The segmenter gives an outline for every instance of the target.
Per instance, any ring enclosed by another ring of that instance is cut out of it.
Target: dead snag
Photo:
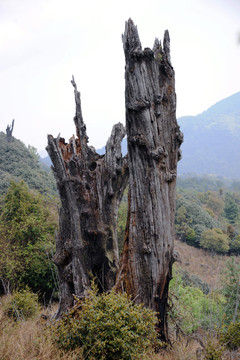
[[[12,123],[11,125],[7,125],[6,132],[6,136],[7,142],[12,142],[13,140],[12,134],[13,132],[14,124],[14,120],[13,118]]]
[[[47,150],[51,159],[61,201],[61,207],[59,213],[59,232],[56,236],[56,253],[53,260],[57,266],[60,280],[60,305],[56,318],[73,305],[73,294],[83,297],[90,284],[91,277],[96,277],[100,290],[109,290],[114,284],[119,260],[116,228],[118,207],[128,180],[128,172],[127,159],[122,157],[121,150],[121,142],[126,133],[122,124],[118,124],[113,127],[111,135],[107,142],[105,155],[98,155],[93,147],[88,146],[88,138],[82,116],[80,95],[73,77],[72,82],[74,89],[76,108],[76,114],[74,118],[77,137],[73,136],[67,144],[63,138],[50,136],[49,134]]]
[[[176,100],[174,71],[170,59],[170,41],[168,31],[165,31],[163,45],[156,38],[153,49],[148,48],[142,49],[137,29],[131,18],[126,24],[123,42],[126,62],[125,75],[126,128],[128,140],[129,179],[129,200],[128,217],[123,254],[120,261],[120,267],[117,277],[116,289],[127,291],[138,302],[157,311],[159,320],[158,328],[160,337],[163,341],[168,341],[167,322],[166,314],[169,282],[172,275],[173,252],[176,178],[177,174],[177,162],[181,156],[179,148],[183,140],[183,136],[176,121]]]

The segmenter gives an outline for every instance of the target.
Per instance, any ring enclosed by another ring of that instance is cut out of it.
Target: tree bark
[[[168,342],[167,319],[166,315],[169,283],[172,275],[174,228],[175,206],[175,196],[177,169],[177,162],[181,156],[179,148],[183,140],[183,136],[176,121],[176,103],[174,70],[171,64],[170,55],[170,41],[168,31],[165,31],[163,45],[156,39],[152,50],[148,48],[142,50],[137,28],[131,19],[126,23],[123,44],[126,60],[125,77],[126,126],[128,141],[129,176],[129,197],[128,216],[123,253],[120,262],[120,267],[117,277],[116,288],[131,294],[135,301],[157,311],[159,320],[158,327],[160,339]]]
[[[117,220],[118,207],[128,180],[128,167],[126,157],[122,159],[121,150],[121,142],[126,133],[122,124],[114,125],[111,135],[107,142],[105,155],[98,155],[94,148],[88,146],[88,138],[82,116],[80,95],[73,77],[72,83],[74,90],[76,106],[76,114],[74,118],[76,129],[77,139],[73,136],[67,144],[63,138],[54,138],[49,134],[47,150],[51,159],[61,201],[61,207],[59,213],[59,232],[56,236],[56,253],[53,260],[57,266],[60,280],[60,303],[56,318],[60,317],[62,313],[73,305],[73,294],[83,297],[90,286],[91,279],[95,277],[101,291],[110,289],[114,284],[119,261],[116,226]]]
[[[12,142],[13,140],[12,134],[14,126],[14,120],[13,118],[12,123],[11,125],[7,125],[6,132],[6,138],[8,142]]]

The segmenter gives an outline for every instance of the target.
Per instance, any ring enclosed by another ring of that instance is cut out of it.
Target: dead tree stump
[[[12,134],[13,132],[14,124],[14,120],[13,118],[12,123],[11,125],[7,125],[6,132],[6,136],[7,142],[12,142],[13,140]]]
[[[95,277],[100,290],[109,290],[114,284],[119,260],[116,228],[117,222],[118,207],[128,180],[128,171],[127,158],[121,156],[121,142],[125,134],[125,129],[121,123],[114,126],[110,137],[107,142],[105,155],[98,155],[94,148],[88,146],[88,138],[86,132],[86,127],[83,121],[80,96],[73,77],[72,83],[74,90],[76,106],[76,114],[74,118],[77,137],[72,137],[67,144],[63,138],[50,136],[49,134],[47,150],[51,159],[61,201],[61,207],[59,213],[59,232],[56,236],[56,253],[53,260],[57,266],[60,280],[60,305],[56,318],[73,305],[73,294],[83,297],[90,286],[91,278]]]
[[[123,42],[126,62],[125,75],[126,128],[128,140],[129,177],[129,198],[128,219],[123,252],[120,263],[116,286],[118,290],[122,290],[132,295],[135,301],[157,311],[159,320],[158,328],[160,338],[164,341],[168,341],[167,322],[166,314],[169,282],[172,276],[175,205],[175,194],[177,170],[177,163],[180,157],[179,147],[184,139],[176,120],[176,103],[174,70],[171,64],[170,55],[170,41],[168,31],[165,31],[163,45],[156,39],[152,50],[148,48],[142,49],[137,29],[131,19],[126,24]]]

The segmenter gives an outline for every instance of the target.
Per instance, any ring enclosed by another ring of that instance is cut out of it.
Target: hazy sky
[[[120,121],[125,123],[124,91],[124,56],[122,46],[121,35],[124,31],[125,22],[130,16],[137,26],[143,47],[152,47],[155,37],[162,39],[165,28],[169,30],[171,41],[171,56],[176,75],[177,109],[177,116],[195,115],[203,111],[221,99],[240,91],[240,0],[114,0],[0,0],[0,131],[5,131],[8,124],[15,118],[15,127],[13,135],[24,142],[43,150],[47,143],[47,133],[56,136],[60,133],[67,140],[75,131],[73,120],[75,109],[73,90],[70,80],[73,73],[81,95],[83,115],[91,145],[97,148],[104,146],[114,124]]]

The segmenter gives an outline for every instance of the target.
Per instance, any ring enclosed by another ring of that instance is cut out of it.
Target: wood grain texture
[[[71,138],[67,144],[63,138],[50,136],[49,134],[47,150],[51,159],[61,201],[61,207],[59,213],[59,232],[56,236],[56,253],[53,260],[57,266],[60,280],[60,305],[56,318],[73,305],[73,295],[84,296],[89,288],[91,279],[96,278],[100,291],[109,290],[114,284],[119,260],[116,225],[117,221],[118,207],[128,180],[128,170],[127,157],[123,158],[121,152],[121,142],[125,134],[125,127],[120,123],[115,125],[107,142],[105,155],[98,155],[94,148],[88,146],[88,137],[82,115],[80,95],[73,77],[72,82],[76,106],[76,114],[74,118],[76,129],[76,135]]]
[[[183,140],[183,136],[176,121],[176,102],[174,69],[171,64],[170,55],[170,41],[168,31],[164,33],[163,48],[156,38],[153,49],[147,48],[142,50],[137,28],[130,18],[126,24],[123,39],[123,44],[126,60],[125,77],[126,126],[128,142],[129,176],[129,202],[127,226],[123,253],[121,259],[116,285],[117,289],[131,294],[135,301],[157,311],[159,320],[158,328],[160,337],[163,341],[168,341],[166,312],[167,308],[168,289],[173,261],[175,202],[177,163],[180,157],[180,146]]]

